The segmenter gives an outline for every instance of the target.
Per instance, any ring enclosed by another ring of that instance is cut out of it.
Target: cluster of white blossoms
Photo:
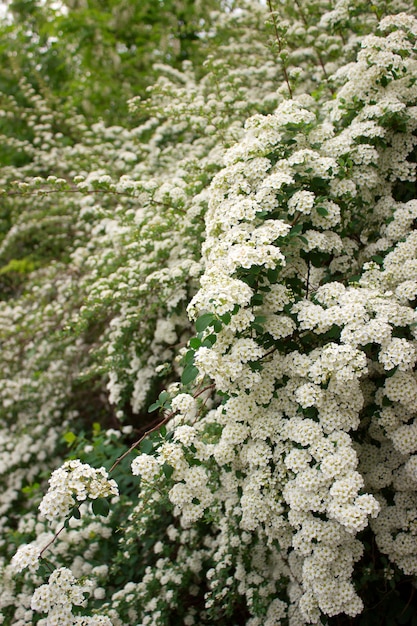
[[[11,562],[12,566],[15,571],[21,571],[26,568],[29,568],[29,570],[34,571],[39,568],[39,561],[41,549],[38,545],[35,544],[21,545],[13,557]]]
[[[133,475],[140,475],[144,481],[151,482],[158,474],[159,476],[161,470],[161,466],[153,456],[143,454],[138,456],[132,461],[131,467]]]
[[[354,565],[364,550],[355,537],[386,506],[379,493],[367,493],[367,475],[359,472],[360,451],[352,436],[361,423],[362,410],[369,400],[364,394],[364,381],[389,373],[385,386],[389,402],[410,402],[410,391],[394,391],[397,378],[412,372],[417,356],[414,335],[397,336],[406,328],[413,328],[417,320],[414,310],[404,301],[405,287],[393,298],[395,276],[392,271],[396,249],[386,255],[385,275],[377,263],[367,263],[375,254],[387,250],[413,228],[414,201],[405,206],[391,199],[392,220],[384,231],[385,211],[371,215],[371,207],[388,181],[388,198],[398,177],[413,180],[415,165],[405,165],[415,143],[385,126],[384,116],[397,109],[393,102],[402,100],[409,131],[415,129],[412,113],[417,94],[414,84],[408,82],[415,66],[408,39],[412,21],[400,18],[382,22],[381,29],[395,28],[386,38],[374,35],[365,40],[357,63],[339,72],[335,80],[346,80],[334,103],[328,105],[334,129],[321,137],[315,129],[308,135],[315,120],[307,97],[284,102],[272,116],[252,118],[242,141],[225,155],[226,168],[214,178],[206,221],[205,268],[200,289],[188,307],[192,318],[211,312],[221,322],[211,346],[197,348],[194,363],[227,396],[224,403],[205,417],[207,431],[216,423],[222,430],[198,457],[215,459],[220,473],[211,510],[220,509],[233,523],[237,532],[248,531],[272,548],[276,541],[289,566],[293,622],[319,623],[321,613],[357,615],[363,607],[352,582]],[[404,455],[417,451],[415,425],[405,413],[400,423],[388,433],[394,448]],[[368,226],[364,223],[360,244],[348,235],[348,224],[365,205],[371,216]],[[364,272],[359,284],[348,286],[330,279],[348,268]],[[355,119],[344,122],[349,99],[357,96],[359,79],[362,104]],[[395,58],[396,68],[389,81],[385,80],[387,59]],[[398,565],[406,563],[394,546],[385,549]],[[382,108],[372,111],[374,93],[383,92]],[[379,229],[383,236],[377,248],[373,241],[373,231]],[[293,337],[293,351],[276,339]],[[403,470],[411,477],[416,467],[410,459]],[[186,492],[186,478],[170,491]],[[384,138],[380,149],[372,144],[374,138]],[[377,531],[380,547],[389,545],[385,539]],[[321,178],[321,194],[315,190],[316,178]],[[384,163],[377,174],[372,171],[376,162]],[[342,161],[348,153],[352,163],[347,167]],[[402,551],[412,543],[403,539]],[[276,251],[264,250],[264,241]],[[203,336],[214,334],[210,327]],[[191,519],[181,518],[186,527]],[[403,223],[402,230],[391,225]],[[414,295],[410,281],[406,287]]]
[[[31,603],[31,608],[39,612],[47,613],[48,615],[45,621],[45,626],[111,626],[111,621],[107,616],[101,615],[81,617],[72,615],[72,606],[86,606],[86,601],[85,594],[89,593],[91,588],[90,581],[86,580],[83,582],[78,581],[69,569],[63,567],[56,570],[50,575],[48,583],[41,586],[34,592]]]
[[[49,488],[42,500],[39,507],[40,513],[52,523],[68,516],[74,506],[78,506],[88,499],[111,498],[119,495],[118,487],[114,479],[109,479],[107,471],[103,468],[96,469],[87,464],[83,464],[78,460],[68,460],[62,466],[53,472],[49,481]]]

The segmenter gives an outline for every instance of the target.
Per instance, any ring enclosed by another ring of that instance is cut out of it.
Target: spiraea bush
[[[416,155],[417,133],[417,22],[412,2],[299,2],[225,3],[199,35],[202,53],[181,64],[156,63],[153,70],[159,77],[150,89],[129,99],[130,120],[111,125],[82,111],[78,97],[64,102],[39,78],[19,74],[1,100],[2,163],[1,178],[0,305],[1,371],[0,492],[1,617],[5,625],[224,626],[303,626],[307,624],[417,624],[413,601],[417,571],[417,423],[416,418],[417,238]]]

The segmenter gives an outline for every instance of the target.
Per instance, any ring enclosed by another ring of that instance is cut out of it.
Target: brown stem
[[[33,189],[33,190],[22,192],[6,192],[2,195],[9,196],[21,196],[42,195],[46,195],[56,193],[78,193],[86,195],[95,194],[106,194],[122,196],[133,198],[136,197],[126,192],[119,192],[112,190],[93,190],[71,189]],[[149,204],[154,204],[168,209],[172,209],[177,212],[185,215],[186,211],[178,207],[175,207],[165,202],[158,201],[151,199]]]
[[[303,23],[306,28],[308,28],[308,22],[306,18],[303,10],[300,4],[299,0],[294,0],[295,3],[299,11],[300,16]],[[327,82],[328,80],[328,75],[325,68],[324,62],[319,50],[315,48],[315,51],[321,67],[323,71],[324,76],[326,79]],[[328,85],[331,92],[332,93],[334,93],[334,91],[330,85],[329,83]]]
[[[278,27],[275,14],[273,10],[271,0],[268,0],[269,11],[271,15],[273,23],[275,33],[276,41],[277,39],[279,53],[281,53],[283,48],[281,38],[279,34]],[[286,65],[282,58],[282,65],[283,69],[284,77],[286,83],[290,98],[294,97],[293,96]]]
[[[308,298],[309,292],[310,274],[311,264],[310,266],[310,261],[308,261],[307,268],[307,273],[306,290],[306,298]]]
[[[33,190],[22,192],[6,192],[5,195],[10,196],[16,196],[39,195],[43,195],[55,193],[81,193],[87,195],[95,193],[106,193],[108,194],[134,197],[129,194],[124,192],[119,192],[111,190],[92,190],[70,189],[33,189]]]
[[[111,473],[123,459],[131,453],[148,435],[157,430],[162,426],[168,423],[171,418],[176,414],[171,411],[154,426],[146,430],[143,434],[137,441],[132,444],[130,448],[121,455],[114,463],[110,468],[109,473]],[[196,398],[203,394],[206,391],[215,387],[214,382],[204,388],[193,395],[194,398]]]
[[[51,540],[46,544],[39,554],[39,558],[41,558],[43,554],[56,539],[61,533],[65,528],[65,523],[55,534]]]
[[[166,424],[171,419],[174,414],[172,411],[163,418],[154,426],[145,431],[143,435],[135,442],[131,446],[128,450],[123,453],[113,464],[109,470],[109,473],[111,473],[123,459],[127,457],[148,435],[157,430],[162,426]]]
[[[196,398],[203,394],[207,390],[215,388],[215,383],[211,383],[213,384],[208,385],[204,388],[198,392],[193,395],[193,398]]]
[[[264,354],[260,359],[260,360],[264,359],[275,352],[277,349],[277,347],[275,347],[273,348]]]
[[[290,224],[292,227],[296,225],[301,217],[302,216],[302,212],[298,212],[295,216],[291,223]]]

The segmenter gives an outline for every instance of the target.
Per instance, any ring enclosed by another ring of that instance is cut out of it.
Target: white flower
[[[314,205],[315,199],[315,195],[313,192],[305,191],[298,191],[292,196],[288,202],[288,213],[291,215],[298,211],[302,213],[309,214]]]
[[[118,495],[118,488],[116,483],[113,479],[109,479],[105,468],[94,469],[89,464],[82,464],[78,459],[65,462],[63,466],[53,472],[49,481],[50,487],[40,504],[39,509],[42,515],[51,521],[68,516],[72,508],[88,498],[108,497]]]
[[[145,454],[141,454],[132,461],[131,466],[132,473],[135,475],[140,475],[142,479],[148,482],[152,482],[160,473],[161,468],[158,462],[155,457],[150,455]]]
[[[172,399],[171,406],[173,411],[177,411],[185,417],[191,421],[196,415],[197,411],[197,403],[195,399],[189,394],[183,394],[179,394]]]
[[[411,369],[417,360],[417,354],[414,346],[410,342],[405,339],[397,338],[393,337],[388,344],[383,345],[378,357],[380,362],[383,364],[385,369],[390,370],[397,366],[398,366],[400,370],[404,370]]]
[[[13,557],[11,562],[12,568],[17,572],[21,572],[24,568],[28,567],[30,571],[34,572],[39,566],[39,559],[41,550],[38,545],[34,544],[27,544],[19,547],[16,553]]]

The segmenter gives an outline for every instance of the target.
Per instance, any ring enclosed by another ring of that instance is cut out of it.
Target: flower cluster
[[[57,625],[68,626],[111,626],[111,621],[107,616],[99,615],[92,617],[75,617],[72,613],[72,606],[85,606],[86,602],[84,595],[89,592],[91,586],[88,580],[82,583],[76,580],[71,571],[66,568],[60,568],[52,573],[47,584],[40,586],[33,595],[31,603],[32,609],[40,612],[44,612],[48,614],[47,623],[53,626]]]
[[[53,472],[49,482],[49,490],[43,498],[39,507],[40,513],[51,522],[67,517],[73,508],[88,499],[104,498],[118,496],[119,492],[116,482],[108,477],[107,471],[103,468],[96,469],[77,460],[66,461],[63,466]]]

